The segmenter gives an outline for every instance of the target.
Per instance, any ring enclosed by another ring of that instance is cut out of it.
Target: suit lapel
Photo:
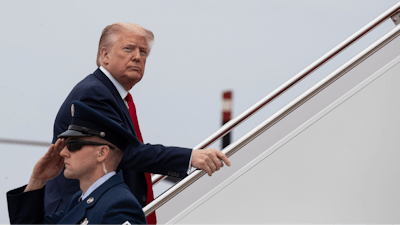
[[[113,84],[103,72],[99,69],[97,69],[93,74],[108,88],[113,95],[115,99],[118,103],[120,107],[120,108],[123,112],[126,120],[130,122],[129,123],[130,128],[135,136],[136,136],[135,130],[133,126],[133,122],[132,121],[128,110],[124,102],[119,93]]]
[[[57,223],[62,224],[78,224],[84,217],[86,213],[86,208],[83,201],[82,201],[78,203],[78,200],[82,193],[82,191],[79,191],[79,192],[75,194],[67,205],[64,211],[64,215],[62,219]]]
[[[123,183],[122,171],[118,171],[117,173],[91,193],[90,195],[76,205],[65,209],[64,215],[63,219],[59,221],[59,224],[76,224],[87,218],[89,225],[91,220],[90,216],[92,215],[87,215],[86,211],[90,208],[94,207],[102,195],[109,189],[118,184]],[[71,202],[77,202],[81,194],[75,195]],[[95,214],[91,216],[96,216]]]
[[[77,224],[85,218],[87,205],[85,201],[81,201],[74,207],[73,207],[71,211],[67,212],[64,213],[63,219],[58,222],[60,224]]]

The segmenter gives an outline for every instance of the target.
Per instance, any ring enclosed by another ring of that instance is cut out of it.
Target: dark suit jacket
[[[119,172],[97,188],[85,199],[78,203],[78,199],[81,197],[82,191],[77,192],[68,203],[64,211],[57,212],[48,216],[44,217],[44,207],[43,202],[44,192],[44,188],[37,190],[23,193],[26,186],[7,192],[7,197],[10,220],[11,224],[32,224],[36,223],[49,224],[76,224],[86,219],[90,224],[121,224],[128,220],[132,224],[142,224],[146,223],[145,217],[142,208],[127,186],[123,181],[122,171]],[[91,197],[94,201],[90,201]]]
[[[180,178],[186,177],[192,150],[190,149],[174,147],[167,147],[160,145],[141,144],[136,138],[129,147],[124,151],[124,155],[120,164],[119,168],[123,170],[124,180],[141,205],[145,207],[147,194],[146,182],[144,172],[159,174],[170,175]],[[84,103],[113,120],[125,128],[136,137],[136,136],[129,112],[124,102],[113,84],[101,70],[97,69],[94,73],[89,75],[75,86],[62,105],[57,115],[54,126],[53,144],[57,139],[57,135],[67,130],[72,118],[71,115],[71,101],[78,100]],[[52,180],[47,182],[45,193],[45,199],[46,215],[63,209],[73,194],[79,190],[79,186],[78,181],[66,179],[62,172],[59,176]]]

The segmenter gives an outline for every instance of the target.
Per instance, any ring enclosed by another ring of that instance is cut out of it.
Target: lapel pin
[[[95,198],[91,197],[87,200],[87,204],[89,204],[93,202],[95,200],[93,199]]]

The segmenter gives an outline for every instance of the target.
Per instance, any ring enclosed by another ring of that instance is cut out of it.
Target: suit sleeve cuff
[[[29,221],[30,218],[39,217],[43,218],[44,214],[44,187],[40,189],[26,192],[24,192],[26,185],[19,188],[7,192],[7,200],[9,212],[9,215],[11,223],[33,223],[33,221]],[[25,217],[28,221],[24,219]]]

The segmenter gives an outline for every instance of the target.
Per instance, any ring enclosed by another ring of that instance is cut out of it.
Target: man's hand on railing
[[[191,165],[196,168],[199,169],[203,170],[210,176],[216,171],[218,171],[222,166],[223,168],[224,163],[229,166],[232,164],[230,162],[224,153],[215,149],[201,149],[199,150],[194,150],[192,154],[192,156]]]

